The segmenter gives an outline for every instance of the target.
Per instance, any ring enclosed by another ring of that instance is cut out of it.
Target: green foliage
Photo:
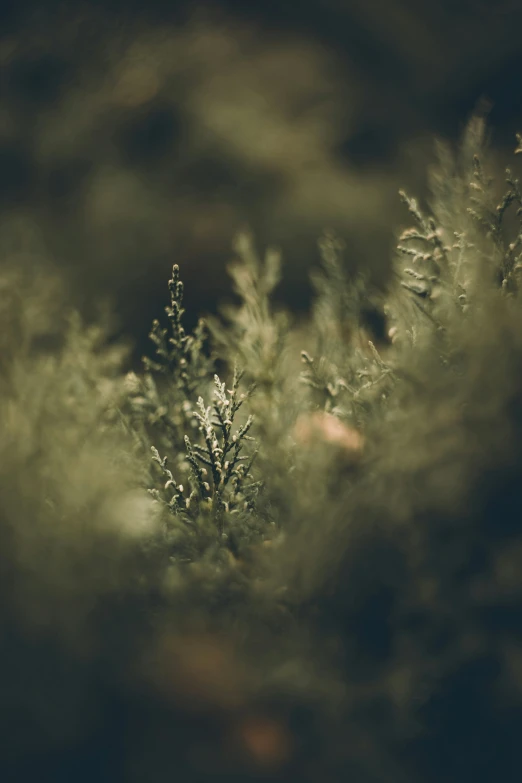
[[[182,318],[185,311],[182,306],[183,296],[183,284],[180,278],[178,265],[174,265],[171,279],[167,282],[172,303],[164,309],[168,317],[170,329],[162,328],[158,320],[153,322],[150,338],[155,345],[156,362],[144,356],[144,363],[146,370],[167,375],[170,384],[179,390],[185,399],[190,399],[201,381],[209,373],[209,362],[203,351],[206,342],[205,325],[204,321],[200,320],[193,334],[187,335],[183,326]]]
[[[171,305],[167,309],[171,335],[155,321],[150,335],[156,347],[157,361],[145,360],[145,377],[134,380],[141,393],[133,403],[149,408],[149,422],[157,427],[149,443],[161,482],[149,491],[172,518],[165,527],[177,530],[172,558],[176,561],[175,548],[180,546],[189,561],[180,529],[194,538],[199,530],[216,530],[206,541],[237,553],[244,535],[250,544],[253,520],[259,539],[270,538],[301,515],[303,505],[319,514],[347,469],[362,450],[362,433],[376,434],[388,419],[394,420],[421,382],[415,365],[429,360],[460,373],[463,365],[462,336],[474,310],[490,299],[490,285],[498,280],[501,292],[515,294],[520,233],[508,244],[503,226],[511,204],[520,205],[519,182],[507,171],[508,191],[493,208],[492,183],[481,162],[486,153],[484,120],[477,116],[467,127],[459,155],[438,143],[439,167],[431,172],[432,214],[425,215],[414,198],[399,194],[415,224],[399,235],[395,279],[387,296],[371,287],[366,279],[348,274],[344,241],[328,230],[319,242],[320,267],[311,274],[315,297],[309,328],[303,333],[285,312],[277,312],[271,299],[280,277],[280,255],[271,249],[261,262],[249,234],[241,234],[235,242],[236,258],[229,270],[240,305],[223,307],[221,319],[210,318],[208,336],[201,320],[194,335],[186,335],[182,323],[183,286],[177,265],[169,282]],[[205,407],[216,359],[228,368],[240,363],[227,398],[224,383],[214,374],[213,405]],[[231,425],[244,399],[235,400],[242,376],[252,385],[244,397],[252,412],[239,422],[234,443]],[[380,312],[389,332],[378,340],[368,327],[367,313]],[[288,372],[296,363],[298,339],[310,340],[311,350],[300,350],[303,372]],[[259,443],[251,456],[240,453],[252,426]],[[161,386],[153,382],[154,374],[161,374],[166,382]],[[299,488],[306,483],[312,494],[305,498]],[[201,556],[200,546],[192,556]],[[328,442],[339,444],[333,451]]]
[[[138,433],[144,443],[151,437],[160,437],[170,448],[179,449],[183,446],[185,435],[191,430],[192,416],[192,402],[195,395],[207,386],[209,375],[213,372],[214,362],[206,350],[208,338],[205,323],[201,318],[192,334],[187,334],[183,325],[183,284],[179,276],[179,267],[174,264],[172,277],[169,281],[170,305],[165,308],[169,324],[168,328],[162,327],[158,319],[154,321],[149,336],[155,347],[155,360],[143,357],[144,375],[140,378],[133,373],[126,378],[129,391],[130,424]]]
[[[238,255],[235,262],[229,265],[228,271],[233,283],[233,289],[240,301],[239,306],[222,306],[223,321],[213,318],[209,323],[219,356],[228,363],[235,355],[250,381],[271,391],[280,380],[280,358],[288,325],[288,315],[284,313],[274,314],[271,297],[281,278],[281,260],[279,252],[273,249],[268,250],[262,262],[255,251],[252,235],[244,231],[236,239],[234,249]]]
[[[260,482],[246,483],[252,476],[250,472],[256,456],[255,450],[251,455],[241,455],[245,442],[253,440],[248,434],[253,422],[252,416],[233,434],[232,429],[236,415],[248,395],[242,394],[238,399],[238,390],[242,375],[235,371],[231,390],[226,391],[224,383],[215,375],[214,405],[206,408],[202,397],[198,397],[198,410],[194,414],[204,441],[204,446],[190,441],[189,437],[185,435],[186,458],[190,469],[192,490],[188,496],[184,495],[183,485],[176,483],[172,474],[166,467],[166,458],[161,459],[157,450],[153,447],[153,459],[160,467],[167,480],[163,491],[170,493],[169,501],[163,500],[157,490],[152,490],[153,497],[164,502],[172,513],[196,523],[201,514],[208,510],[220,533],[224,533],[224,514],[237,513],[239,504],[243,504],[244,510],[253,511],[255,492],[260,486]]]
[[[313,274],[312,279],[316,294],[312,323],[318,360],[313,359],[307,351],[302,351],[301,356],[305,368],[300,379],[315,392],[315,405],[359,427],[364,428],[366,417],[372,410],[374,404],[385,398],[393,376],[391,369],[383,359],[374,343],[365,333],[362,315],[374,295],[363,278],[349,279],[343,258],[344,242],[328,231],[320,241],[321,269]]]
[[[399,233],[392,282],[385,293],[351,274],[346,244],[330,230],[319,241],[319,268],[313,272],[314,306],[304,326],[272,301],[281,274],[279,253],[271,249],[261,261],[248,234],[240,235],[230,272],[238,302],[188,334],[184,328],[183,287],[178,266],[173,267],[166,326],[153,322],[154,358],[145,358],[142,373],[125,374],[125,348],[107,343],[107,328],[84,325],[42,281],[13,272],[3,274],[0,305],[0,542],[2,546],[0,618],[22,649],[31,649],[27,632],[74,652],[71,675],[83,700],[95,692],[90,714],[102,714],[111,698],[130,713],[132,743],[120,726],[121,781],[211,780],[217,773],[234,778],[415,783],[517,782],[521,773],[511,759],[519,739],[522,692],[519,646],[521,605],[522,338],[519,279],[522,262],[522,198],[518,179],[508,170],[503,194],[490,176],[483,119],[474,118],[457,153],[438,143],[438,167],[430,173],[431,202],[424,206],[400,192],[412,225]],[[44,743],[98,743],[87,719],[68,720],[77,711],[74,688],[47,721],[48,685],[38,683],[36,724],[45,723]],[[11,745],[38,759],[38,742],[7,721]],[[214,752],[211,772],[198,768],[193,754],[203,732]],[[19,708],[9,676],[2,673],[0,687]],[[97,780],[114,779],[109,763],[98,773]],[[259,745],[242,732],[251,720]],[[19,760],[7,754],[7,780]],[[256,753],[261,745],[271,764],[264,767]]]

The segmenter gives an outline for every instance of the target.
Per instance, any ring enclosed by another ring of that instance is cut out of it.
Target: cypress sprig
[[[144,356],[143,361],[146,370],[151,373],[160,373],[178,388],[187,400],[191,400],[195,390],[208,375],[212,362],[206,355],[208,336],[205,320],[200,319],[192,334],[187,334],[183,325],[183,316],[185,312],[183,307],[184,285],[180,278],[180,267],[175,263],[172,272],[172,276],[168,283],[170,295],[170,305],[165,308],[171,330],[162,327],[157,319],[153,321],[152,328],[149,336],[155,347],[156,361]]]
[[[210,515],[220,533],[224,532],[226,514],[235,512],[242,503],[247,510],[254,507],[253,499],[262,483],[248,480],[254,478],[251,472],[257,453],[257,449],[251,454],[242,454],[246,442],[255,440],[249,434],[255,420],[251,415],[233,433],[232,428],[239,410],[253,392],[253,386],[246,393],[238,394],[239,386],[243,373],[235,369],[231,390],[226,390],[226,385],[216,374],[214,378],[214,403],[206,407],[202,397],[198,397],[197,408],[192,413],[204,443],[196,443],[186,434],[184,438],[185,454],[189,471],[190,495],[185,495],[182,483],[178,485],[166,466],[167,458],[162,458],[153,446],[153,461],[159,465],[167,481],[161,493],[157,490],[152,490],[153,496],[164,503],[174,515],[188,516],[195,523],[201,515]],[[163,495],[170,490],[172,496],[166,500]]]

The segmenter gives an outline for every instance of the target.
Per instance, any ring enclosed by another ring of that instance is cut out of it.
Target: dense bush
[[[58,282],[20,268],[2,273],[0,411],[1,779],[60,781],[253,780],[486,783],[519,780],[516,751],[522,723],[521,619],[522,319],[518,293],[522,254],[522,196],[518,181],[510,171],[503,191],[489,175],[483,119],[472,119],[458,153],[439,144],[439,166],[430,173],[432,200],[427,211],[401,193],[413,225],[400,233],[393,283],[385,293],[349,271],[344,242],[330,230],[321,239],[313,310],[305,323],[273,306],[272,294],[281,277],[280,255],[272,249],[260,258],[248,233],[238,236],[231,272],[235,301],[188,332],[184,321],[182,269],[173,267],[165,316],[152,324],[150,354],[141,373],[127,372],[126,348],[106,340],[106,327],[82,325]]]

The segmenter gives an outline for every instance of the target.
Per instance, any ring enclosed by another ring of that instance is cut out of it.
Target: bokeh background
[[[135,359],[146,349],[148,326],[166,301],[166,283],[173,261],[180,264],[186,285],[186,302],[190,315],[215,308],[231,289],[225,271],[235,233],[246,225],[254,231],[259,247],[277,244],[285,255],[285,276],[278,296],[296,310],[308,306],[307,270],[317,257],[316,240],[325,227],[337,229],[346,238],[352,269],[367,269],[376,281],[386,281],[395,230],[405,218],[396,192],[401,186],[423,197],[426,168],[431,161],[434,134],[456,141],[468,116],[480,99],[488,98],[492,144],[500,153],[512,151],[515,131],[521,129],[522,3],[517,0],[332,0],[224,0],[217,2],[95,0],[70,2],[10,0],[1,6],[0,205],[0,262],[58,266],[69,281],[71,300],[89,316],[108,298],[116,330],[130,335],[136,344]]]

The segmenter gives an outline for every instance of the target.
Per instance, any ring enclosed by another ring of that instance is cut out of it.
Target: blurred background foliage
[[[248,223],[260,245],[277,244],[284,253],[285,277],[279,295],[296,310],[307,306],[307,268],[317,257],[316,240],[326,226],[344,235],[353,269],[367,268],[378,283],[387,280],[393,227],[405,220],[397,192],[400,186],[422,195],[425,165],[430,159],[434,133],[455,139],[479,99],[488,98],[494,148],[511,152],[522,114],[520,88],[522,3],[515,0],[438,0],[305,0],[283,3],[270,0],[191,2],[184,0],[98,0],[66,2],[10,0],[2,5],[0,47],[2,91],[0,114],[0,259],[57,265],[66,273],[72,300],[89,315],[107,298],[119,329],[137,339],[136,358],[143,352],[149,324],[164,300],[164,279],[174,261],[182,266],[188,313],[213,309],[230,288],[224,272],[236,231]]]

